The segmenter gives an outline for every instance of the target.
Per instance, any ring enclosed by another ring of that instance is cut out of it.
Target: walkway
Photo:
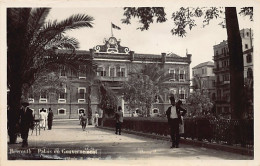
[[[216,160],[220,159],[231,160],[248,160],[253,159],[253,157],[236,154],[210,149],[188,145],[181,144],[179,149],[170,149],[171,142],[147,138],[130,134],[122,133],[122,135],[117,135],[112,131],[98,129],[92,126],[87,126],[86,131],[82,131],[81,127],[78,120],[60,120],[58,121],[54,121],[53,130],[41,130],[41,134],[37,136],[34,134],[29,136],[29,146],[30,152],[22,153],[27,149],[21,148],[21,144],[9,145],[9,152],[13,150],[13,154],[9,154],[9,159],[65,159],[86,159],[90,158],[99,159],[153,159],[160,160],[158,159],[168,160],[192,160],[196,159],[205,160]],[[92,152],[94,154],[87,154],[85,150]],[[17,142],[21,142],[20,138]]]

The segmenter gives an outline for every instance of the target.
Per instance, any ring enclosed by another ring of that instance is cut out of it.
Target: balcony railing
[[[123,81],[128,81],[128,77],[116,77],[102,76],[98,76],[98,79],[101,81],[120,81],[118,82]]]
[[[213,68],[213,71],[214,73],[221,72],[229,71],[229,66],[225,66],[227,67],[223,67]]]

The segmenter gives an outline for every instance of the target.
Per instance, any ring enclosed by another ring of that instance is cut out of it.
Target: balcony
[[[217,55],[214,55],[213,58],[214,62],[215,61],[219,59],[224,59],[229,57],[229,54],[227,53],[221,53]]]
[[[229,66],[227,66],[225,67],[213,68],[213,71],[214,73],[227,72],[229,71]]]
[[[128,81],[128,77],[116,77],[102,76],[98,76],[97,78],[101,81],[106,81],[117,82],[121,82]]]

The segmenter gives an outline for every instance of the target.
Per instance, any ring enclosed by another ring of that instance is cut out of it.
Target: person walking
[[[95,119],[94,120],[95,126],[98,126],[98,121],[99,115],[97,111],[95,114],[95,118],[94,116]]]
[[[21,137],[23,141],[22,142],[22,147],[28,147],[28,137],[29,129],[32,128],[33,128],[34,122],[33,111],[27,106],[29,106],[29,102],[25,101],[21,103],[22,106],[19,113],[21,114],[19,114],[20,120],[20,127]]]
[[[183,116],[185,115],[187,111],[178,105],[176,107],[175,103],[175,99],[174,96],[171,96],[170,98],[171,106],[167,109],[166,114],[168,121],[169,126],[170,128],[170,132],[172,143],[171,149],[172,148],[179,148],[179,141],[180,137],[179,132],[179,125],[182,124],[181,116]]]
[[[81,115],[81,120],[82,130],[84,131],[86,127],[87,123],[87,119],[88,119],[85,113],[83,113],[82,117]]]
[[[43,107],[40,111],[39,115],[40,125],[41,128],[44,128],[45,131],[46,124],[45,121],[46,123],[46,116],[44,108]]]
[[[51,130],[52,128],[53,117],[54,117],[53,113],[51,109],[52,108],[49,108],[48,119],[48,130]]]
[[[121,134],[121,129],[123,121],[123,117],[122,108],[123,107],[119,106],[117,111],[115,115],[116,121],[116,130],[115,134],[118,134],[118,132],[120,136]]]

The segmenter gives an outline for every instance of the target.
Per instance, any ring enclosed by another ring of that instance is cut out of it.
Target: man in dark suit
[[[171,106],[167,109],[166,113],[167,119],[168,117],[168,122],[170,129],[170,133],[172,141],[172,145],[171,148],[179,148],[179,141],[180,137],[179,132],[179,124],[182,124],[181,116],[183,116],[185,115],[187,111],[181,107],[179,106],[181,105],[175,105],[175,100],[174,96],[171,96],[170,98]]]
[[[33,128],[34,118],[32,113],[34,112],[28,107],[29,105],[30,104],[26,101],[25,101],[20,104],[22,104],[22,108],[20,110],[20,126],[21,138],[23,139],[22,146],[23,147],[28,147],[28,133],[30,128]]]
[[[54,116],[52,111],[50,107],[49,109],[48,118],[48,130],[51,130],[52,128],[53,116]]]

